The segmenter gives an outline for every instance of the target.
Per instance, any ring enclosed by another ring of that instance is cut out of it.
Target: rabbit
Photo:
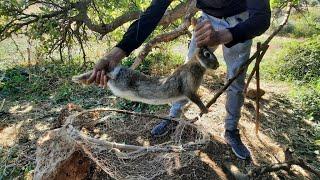
[[[128,100],[146,103],[156,105],[167,104],[188,98],[190,100],[198,106],[203,114],[208,113],[208,110],[197,94],[197,91],[202,81],[206,69],[217,69],[219,66],[216,56],[207,48],[197,48],[192,58],[186,63],[177,68],[170,76],[164,78],[149,76],[129,68],[120,66],[115,67],[111,72],[107,73],[108,79],[107,85],[114,95]],[[83,74],[73,77],[72,80],[77,83],[85,83],[93,71],[90,71]]]

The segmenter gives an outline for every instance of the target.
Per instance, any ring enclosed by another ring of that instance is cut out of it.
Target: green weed
[[[307,39],[302,43],[291,43],[281,52],[284,52],[280,55],[279,60],[282,64],[279,66],[278,73],[279,77],[283,80],[290,80],[299,81],[305,83],[316,81],[320,78],[320,36],[314,36],[314,37]]]
[[[293,12],[287,24],[279,34],[279,35],[284,36],[286,36],[296,38],[304,38],[311,37],[311,36],[319,34],[320,28],[320,17],[319,8],[317,7],[312,7],[304,12]],[[275,19],[271,25],[271,30],[277,28],[282,19],[281,20],[282,17],[280,15],[279,19]]]
[[[108,93],[107,91],[103,91],[95,86],[90,86],[84,87],[80,85],[76,84],[71,81],[72,76],[83,72],[86,70],[81,69],[81,64],[79,61],[64,63],[52,63],[46,61],[40,64],[28,67],[22,65],[11,68],[6,70],[4,74],[4,78],[0,82],[0,93],[2,98],[14,100],[25,100],[39,102],[45,100],[50,100],[56,103],[61,103],[73,101],[77,101],[84,98],[89,96],[96,97],[100,97]]]

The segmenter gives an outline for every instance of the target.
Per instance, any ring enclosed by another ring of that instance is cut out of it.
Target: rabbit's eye
[[[204,54],[203,54],[205,58],[211,58],[211,53],[207,51],[205,51]]]

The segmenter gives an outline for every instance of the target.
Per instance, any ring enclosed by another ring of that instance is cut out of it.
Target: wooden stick
[[[253,179],[267,173],[274,172],[281,170],[284,170],[289,171],[292,166],[293,165],[297,165],[306,170],[314,174],[319,178],[320,178],[320,172],[310,165],[304,162],[303,160],[299,159],[296,159],[285,162],[268,165],[267,165],[255,168],[249,171],[248,175],[246,176]]]
[[[255,52],[246,62],[242,64],[236,74],[231,78],[230,78],[224,86],[218,90],[218,91],[211,100],[207,103],[206,107],[209,108],[210,108],[210,106],[216,102],[216,101],[222,94],[230,86],[234,80],[238,78],[245,70],[253,60],[257,58],[258,54],[258,52]],[[264,50],[269,46],[262,46],[262,50]],[[204,114],[200,113],[200,117]],[[195,120],[191,121],[193,122],[197,121]]]
[[[277,29],[273,31],[273,32],[265,41],[262,46],[270,46],[268,45],[273,38],[278,34],[287,23],[291,12],[292,7],[293,7],[291,2],[289,2],[287,6],[288,6],[288,7],[285,13],[285,17],[284,19]],[[247,89],[252,78],[255,72],[256,68],[254,68],[249,77],[244,91],[246,94],[247,90]],[[263,57],[266,51],[264,51],[262,56]]]
[[[260,124],[260,98],[259,94],[260,90],[260,71],[259,73],[260,65],[260,61],[262,60],[261,47],[261,43],[257,43],[257,50],[259,53],[258,57],[257,57],[255,66],[256,68],[256,88],[257,92],[256,99],[256,104],[255,119],[256,117],[255,130],[257,136],[259,130]]]
[[[244,72],[244,71],[250,64],[253,60],[257,58],[258,54],[257,50],[246,62],[241,65],[238,71],[235,76],[228,80],[226,84],[221,88],[218,91],[212,99],[207,103],[206,107],[209,108],[210,108],[210,106],[216,102],[216,101],[222,94],[232,83],[240,74]],[[288,21],[292,7],[292,3],[289,2],[288,4],[288,8],[286,12],[286,15],[283,21],[279,27],[275,30],[273,32],[264,42],[261,46],[261,51],[266,51],[266,50],[269,46],[269,42],[279,33]],[[196,122],[199,118],[197,118],[192,121],[192,122]],[[200,113],[199,116],[200,117],[204,114]]]
[[[249,85],[256,71],[256,65],[251,72],[249,76],[246,84],[244,90],[243,94],[246,95]],[[261,56],[264,57],[264,56],[267,51],[269,47],[269,46],[268,44],[265,50],[261,52]],[[261,62],[262,58],[261,58],[259,63]]]

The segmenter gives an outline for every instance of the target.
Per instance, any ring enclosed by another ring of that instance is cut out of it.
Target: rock
[[[261,98],[265,93],[265,91],[261,89],[260,89],[258,94],[256,89],[249,89],[246,94],[245,96],[250,99],[251,99],[255,100],[257,96]]]
[[[74,180],[95,179],[102,179],[101,177],[105,177],[103,179],[111,179],[110,176],[100,169],[94,161],[88,157],[88,155],[81,149],[80,145],[76,144],[74,140],[67,134],[67,127],[63,126],[62,128],[52,130],[47,132],[43,137],[39,139],[37,143],[36,160],[36,167],[34,171],[34,175],[33,179],[38,180],[45,180],[49,179],[58,180],[65,180],[70,179]]]
[[[74,153],[78,150],[77,146],[74,141],[69,138],[68,137],[64,126],[63,128],[56,129],[51,131],[48,131],[43,137],[39,139],[37,143],[36,160],[36,166],[34,174],[34,180],[49,179],[56,179],[57,176],[60,169],[68,159],[71,159]]]

